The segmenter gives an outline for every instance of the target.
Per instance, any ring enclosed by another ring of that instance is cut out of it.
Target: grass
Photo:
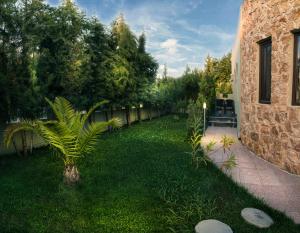
[[[170,116],[134,125],[128,129],[123,129],[114,133],[104,135],[98,145],[97,152],[79,163],[79,169],[81,173],[81,181],[79,185],[72,188],[62,185],[62,175],[63,167],[62,162],[46,149],[37,150],[34,154],[26,159],[21,159],[13,155],[2,157],[0,161],[0,233],[13,232],[49,232],[53,233],[66,232],[110,233],[127,232],[194,232],[194,226],[201,220],[212,218],[222,221],[231,226],[234,232],[244,233],[263,232],[293,233],[300,232],[300,228],[282,214],[271,209],[239,187],[212,165],[202,166],[196,171],[190,164],[190,158],[185,152],[190,150],[185,138],[186,134],[184,118],[177,119]],[[266,211],[275,220],[275,224],[269,229],[261,230],[246,223],[240,216],[240,211],[245,207],[255,207]]]

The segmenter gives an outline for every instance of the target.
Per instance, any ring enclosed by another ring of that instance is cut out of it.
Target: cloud
[[[140,1],[118,0],[97,0],[91,1],[89,6],[87,0],[76,0],[82,7],[86,7],[88,15],[93,15],[97,14],[99,18],[104,24],[109,25],[122,12],[126,21],[134,33],[138,36],[144,32],[146,36],[146,48],[154,57],[158,61],[160,65],[167,64],[169,75],[177,77],[181,75],[187,64],[192,68],[196,67],[201,68],[203,65],[205,57],[209,54],[218,57],[223,55],[230,50],[234,37],[231,33],[225,30],[208,18],[206,18],[199,12],[207,7],[215,7],[209,0],[146,0]],[[160,68],[158,72],[163,72]]]
[[[104,6],[109,7],[111,7],[111,5],[118,5],[116,6],[123,7],[124,5],[124,0],[103,0],[103,2]]]
[[[177,46],[178,48],[177,40],[175,39],[167,39],[166,41],[162,42],[160,46],[161,46],[161,48],[165,49],[168,55],[175,55],[177,52]]]
[[[170,75],[177,77],[181,75],[187,64],[193,68],[195,67],[202,68],[205,58],[208,54],[219,57],[223,55],[230,50],[234,35],[214,25],[196,22],[189,19],[192,11],[197,15],[198,8],[202,5],[203,0],[178,1],[163,1],[153,1],[144,3],[133,7],[127,8],[124,12],[125,18],[135,33],[139,34],[143,32],[146,34],[147,42],[147,49],[156,59],[161,64],[167,64]],[[159,72],[163,72],[160,68]]]
[[[177,77],[183,73],[185,69],[185,67],[178,67],[174,68],[174,67],[167,66],[167,75],[173,77]],[[158,71],[158,78],[162,78],[163,76],[164,69],[164,65],[160,65]]]
[[[186,30],[194,33],[200,36],[205,37],[212,37],[220,39],[226,41],[228,40],[231,41],[234,39],[235,35],[224,31],[220,28],[215,25],[206,25],[204,24],[196,26],[193,26],[185,20],[176,20],[177,24]]]
[[[191,1],[187,1],[187,7],[185,13],[188,13],[198,8],[202,3],[202,1],[200,0],[189,0]]]

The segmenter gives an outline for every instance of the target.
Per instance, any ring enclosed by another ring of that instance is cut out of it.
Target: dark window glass
[[[271,38],[269,38],[259,42],[260,48],[260,70],[259,91],[259,102],[269,104],[271,101],[271,63],[272,43]]]
[[[300,33],[296,33],[298,34],[295,34],[295,38],[294,53],[294,75],[293,84],[292,103],[294,105],[300,105]]]

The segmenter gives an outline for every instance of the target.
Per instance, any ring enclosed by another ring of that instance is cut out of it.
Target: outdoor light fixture
[[[206,110],[207,106],[205,101],[203,104],[204,117],[204,121],[203,134],[205,137],[206,125]]]

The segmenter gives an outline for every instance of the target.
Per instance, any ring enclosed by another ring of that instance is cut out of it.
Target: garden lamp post
[[[206,102],[203,103],[204,118],[204,123],[203,134],[205,137],[206,125],[206,111],[207,105],[206,107]]]

